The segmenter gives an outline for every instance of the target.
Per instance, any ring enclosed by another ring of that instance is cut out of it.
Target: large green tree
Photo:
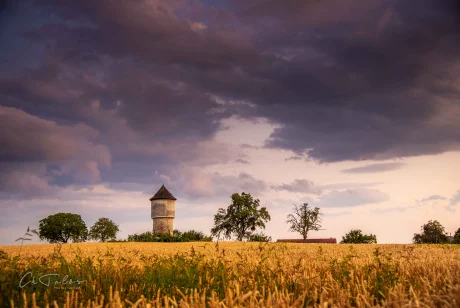
[[[90,228],[89,237],[94,240],[98,240],[102,242],[106,242],[108,240],[115,240],[117,232],[119,232],[119,227],[112,220],[102,217],[104,218],[99,218],[99,220]]]
[[[227,209],[220,208],[214,218],[214,226],[211,231],[212,236],[216,236],[219,238],[222,234],[224,238],[230,239],[234,235],[238,241],[249,238],[250,235],[258,228],[265,229],[265,223],[271,219],[269,213],[265,207],[260,208],[260,201],[252,197],[250,193],[243,192],[242,194],[235,193],[231,195],[232,202]]]
[[[448,237],[443,226],[436,220],[431,220],[426,224],[424,224],[421,228],[422,233],[418,234],[414,234],[413,241],[416,244],[425,244],[448,243]]]
[[[293,213],[288,215],[286,223],[290,224],[290,232],[297,232],[302,235],[304,240],[306,240],[310,230],[318,231],[321,227],[321,216],[320,210],[317,206],[313,209],[310,209],[308,203],[304,203],[299,207],[296,205],[294,205]]]
[[[58,214],[51,215],[39,221],[39,233],[40,239],[44,239],[52,243],[67,243],[70,239],[73,242],[83,242],[87,239],[88,231],[85,223],[82,219],[80,215],[69,213],[56,213]]]
[[[340,243],[344,244],[348,243],[349,244],[370,244],[377,243],[377,240],[376,235],[371,234],[369,235],[363,234],[361,230],[357,229],[353,230],[352,230],[342,237],[342,241]]]

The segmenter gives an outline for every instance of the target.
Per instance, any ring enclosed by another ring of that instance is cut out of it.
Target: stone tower
[[[175,216],[175,202],[177,199],[162,185],[156,194],[150,199],[151,203],[151,217],[153,221],[153,233],[166,233],[173,234],[173,220]]]

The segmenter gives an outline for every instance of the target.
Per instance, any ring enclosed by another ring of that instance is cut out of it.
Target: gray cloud
[[[0,137],[1,148],[0,153],[0,187],[1,197],[21,197],[28,198],[52,194],[57,190],[54,186],[56,179],[68,178],[71,182],[85,184],[97,182],[101,180],[100,172],[111,167],[112,158],[109,149],[104,145],[98,143],[97,139],[99,132],[83,123],[69,126],[56,124],[56,122],[42,119],[15,108],[0,106],[0,121],[3,133]]]
[[[97,139],[98,131],[82,123],[71,126],[58,125],[53,121],[44,120],[16,108],[0,106],[0,121],[2,124],[3,133],[0,138],[0,143],[3,147],[0,153],[0,157],[3,162],[20,161],[56,161],[74,159],[81,157],[85,157],[97,164],[105,167],[109,167],[111,163],[111,158],[109,150],[105,146],[96,144],[90,141]]]
[[[292,156],[287,158],[286,157],[285,161],[289,161],[293,160],[295,161],[304,159],[300,156]]]
[[[321,208],[348,207],[352,207],[364,205],[368,205],[381,203],[389,200],[389,196],[385,193],[376,189],[358,188],[356,189],[350,189],[343,191],[333,191],[328,193],[321,196],[317,204]]]
[[[460,202],[460,190],[458,190],[452,197],[450,200],[450,205],[453,206]]]
[[[275,185],[271,186],[272,189],[279,190],[284,190],[292,192],[304,193],[321,194],[321,189],[318,187],[311,181],[304,179],[295,179],[294,181],[288,184]]]
[[[360,167],[351,168],[342,170],[341,172],[346,173],[372,173],[389,171],[396,170],[401,168],[406,164],[402,163],[392,162],[394,163],[388,163],[372,164]]]
[[[234,162],[244,164],[250,164],[250,162],[246,160],[242,159],[238,159]]]
[[[320,187],[325,190],[338,190],[349,189],[362,188],[366,188],[376,186],[383,184],[383,182],[372,182],[368,183],[338,183],[322,185]]]
[[[450,199],[450,201],[447,207],[445,208],[449,211],[453,213],[456,213],[456,205],[460,203],[460,190],[458,190]]]
[[[425,204],[425,203],[431,201],[444,200],[448,199],[443,196],[439,195],[433,195],[428,197],[420,200],[416,200],[416,201],[415,205],[407,206],[402,207],[402,206],[397,207],[385,208],[379,208],[371,210],[371,213],[375,213],[380,214],[378,213],[399,212],[405,212],[409,210],[419,208]],[[451,210],[448,206],[447,210]]]
[[[417,203],[423,203],[431,201],[444,200],[448,199],[447,198],[443,196],[439,195],[432,195],[430,196],[417,201]]]
[[[57,188],[50,185],[47,178],[40,174],[35,174],[31,172],[13,171],[9,173],[0,173],[0,183],[2,188],[0,190],[0,199],[28,199],[32,197],[36,198],[38,197],[54,195],[57,191]]]

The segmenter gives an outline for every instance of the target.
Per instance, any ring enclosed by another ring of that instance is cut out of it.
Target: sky
[[[209,234],[217,211],[230,205],[232,193],[250,192],[272,215],[264,232],[274,239],[301,238],[284,222],[294,206],[306,203],[322,210],[322,230],[308,233],[310,238],[340,238],[353,228],[377,235],[378,243],[410,243],[423,224],[436,219],[453,235],[460,226],[460,2],[452,0],[368,0],[297,0],[224,0],[214,1],[176,0],[94,1],[9,1],[0,4],[0,240],[0,245],[13,245],[29,226],[36,229],[41,219],[59,212],[79,213],[89,229],[101,216],[111,219],[120,226],[119,238],[151,230],[150,199],[163,183],[177,199],[174,227],[181,231],[192,229]]]

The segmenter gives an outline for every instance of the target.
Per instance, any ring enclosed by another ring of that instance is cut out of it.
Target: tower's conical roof
[[[161,187],[155,195],[151,198],[150,197],[150,201],[157,199],[164,199],[173,200],[177,200],[166,188],[163,184]]]

